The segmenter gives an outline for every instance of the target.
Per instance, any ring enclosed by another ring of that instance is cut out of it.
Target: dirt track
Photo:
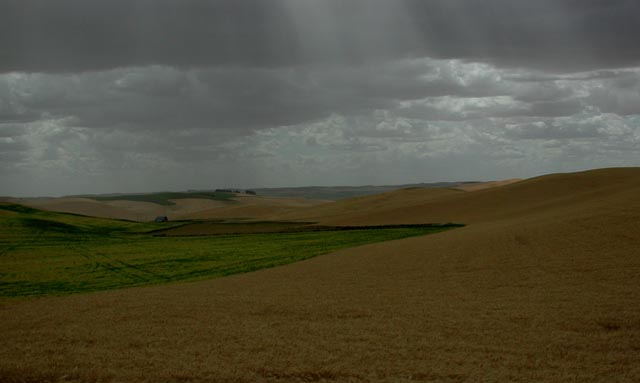
[[[164,381],[304,381],[551,382],[640,382],[640,169],[632,168],[547,176],[476,192],[446,192],[436,197],[413,189],[379,197],[377,206],[365,212],[342,206],[343,215],[311,208],[297,218],[319,218],[323,223],[364,224],[434,222],[466,222],[469,226],[435,235],[350,249],[283,267],[204,282],[124,290],[26,302],[0,309],[0,381],[18,377],[54,381],[64,374],[67,380]]]

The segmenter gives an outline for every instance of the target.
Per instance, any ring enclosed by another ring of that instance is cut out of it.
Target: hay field
[[[131,289],[38,300],[3,306],[0,312],[0,381],[21,381],[300,382],[319,381],[384,382],[640,382],[640,168],[626,168],[544,176],[490,189],[469,192],[453,191],[437,197],[409,190],[386,196],[379,206],[363,212],[356,210],[326,215],[312,208],[297,217],[301,220],[319,217],[322,223],[380,224],[461,221],[469,226],[429,236],[363,246],[281,267],[204,282]]]

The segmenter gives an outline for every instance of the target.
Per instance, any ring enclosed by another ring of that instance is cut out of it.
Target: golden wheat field
[[[319,205],[282,209],[260,206],[261,218],[318,222],[329,225],[358,225],[456,222],[467,226],[437,234],[362,246],[280,267],[205,281],[3,303],[0,307],[0,382],[513,382],[640,382],[640,168],[620,168],[544,176],[480,190],[412,189]]]

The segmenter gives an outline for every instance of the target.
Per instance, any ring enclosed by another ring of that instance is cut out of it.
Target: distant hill
[[[98,201],[133,201],[150,202],[165,206],[171,206],[176,204],[172,200],[192,198],[190,199],[204,199],[220,201],[231,201],[235,195],[230,192],[160,192],[158,193],[134,194],[104,195],[88,196],[84,197]]]
[[[426,183],[395,185],[387,185],[347,186],[331,186],[327,187],[323,186],[296,187],[274,188],[260,188],[254,189],[259,195],[273,197],[300,198],[323,200],[338,200],[390,192],[396,190],[410,188],[450,188],[479,183],[474,181],[468,181],[464,182],[448,182]]]

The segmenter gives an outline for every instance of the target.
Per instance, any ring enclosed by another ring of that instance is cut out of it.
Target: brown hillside
[[[505,180],[493,181],[464,184],[454,187],[456,189],[469,192],[475,191],[502,186],[521,181],[521,179],[507,179]]]
[[[322,206],[328,203],[328,201],[316,200],[310,200],[302,198],[289,198],[253,196],[242,196],[236,198],[238,204],[224,206],[196,211],[178,215],[178,218],[189,219],[229,219],[233,218],[238,219],[264,219],[275,216],[284,214],[301,209],[317,206]]]
[[[618,200],[628,201],[640,185],[640,170],[636,168],[619,168],[567,174],[557,174],[538,177],[499,187],[464,193],[460,192],[453,192],[438,194],[435,199],[430,190],[414,190],[415,194],[410,198],[405,198],[402,191],[389,193],[386,198],[390,202],[375,208],[361,209],[359,201],[353,200],[344,201],[338,208],[344,213],[327,216],[311,211],[307,214],[299,214],[298,219],[317,220],[324,224],[360,225],[365,222],[376,224],[455,222],[470,223],[494,221],[512,217],[516,218],[546,212],[565,214],[572,210],[596,209],[601,204],[608,205],[619,204]]]
[[[281,220],[292,220],[330,222],[344,222],[350,219],[353,225],[369,224],[367,216],[371,214],[376,214],[401,207],[421,205],[433,201],[438,201],[443,198],[463,194],[460,190],[441,188],[409,188],[391,192],[342,200],[305,209],[300,209],[287,213],[273,216],[272,219]],[[363,217],[359,220],[355,217]]]
[[[355,223],[441,220],[466,222],[469,226],[439,234],[359,247],[278,268],[203,282],[114,291],[25,302],[0,309],[0,381],[60,381],[305,382],[314,381],[381,382],[640,382],[640,304],[640,169],[632,168],[544,176],[498,188],[465,193],[455,192],[405,207],[390,200],[371,212],[370,222],[362,212],[349,212],[341,219],[332,215],[329,220]]]

